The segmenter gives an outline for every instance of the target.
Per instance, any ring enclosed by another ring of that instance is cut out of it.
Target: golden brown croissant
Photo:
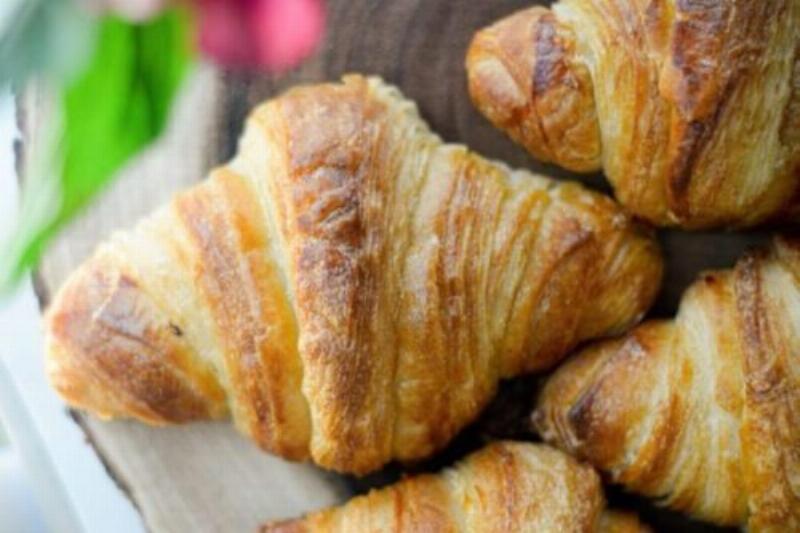
[[[543,390],[534,419],[543,437],[608,472],[612,480],[633,490],[659,499],[663,504],[719,524],[747,524],[752,531],[800,531],[800,238],[775,238],[769,249],[748,254],[731,270],[706,273],[685,293],[675,321],[647,321],[622,338],[592,345],[558,369]]]
[[[514,14],[477,33],[466,60],[471,98],[482,113],[538,158],[577,171],[604,169],[621,202],[636,214],[661,225],[679,225],[692,228],[725,225],[751,225],[769,218],[798,218],[800,211],[800,2],[794,0],[560,0],[549,9],[537,6]]]
[[[407,478],[393,485],[356,498],[342,506],[320,511],[299,519],[268,524],[262,527],[262,533],[368,532],[538,532],[567,532],[636,533],[649,531],[635,515],[603,510],[605,503],[599,476],[589,467],[554,449],[541,445],[506,442],[495,442],[468,457],[455,467],[436,475],[423,475]]]
[[[357,473],[370,472],[392,459],[409,460],[425,457],[442,446],[486,405],[501,378],[550,366],[580,340],[621,331],[643,314],[656,292],[662,268],[658,248],[651,235],[629,220],[611,200],[572,184],[561,184],[486,160],[460,146],[443,144],[419,117],[414,105],[380,80],[351,75],[342,83],[298,88],[258,108],[250,118],[236,159],[129,231],[116,234],[72,275],[53,303],[47,317],[48,369],[53,385],[69,403],[107,417],[133,417],[155,424],[232,416],[236,426],[265,449],[292,459],[310,458],[326,468]]]

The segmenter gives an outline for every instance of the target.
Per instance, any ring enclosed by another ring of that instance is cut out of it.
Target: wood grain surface
[[[516,0],[328,0],[328,30],[321,50],[297,70],[281,76],[218,71],[206,66],[198,69],[186,84],[166,135],[152,148],[125,168],[116,182],[55,241],[35,276],[42,306],[75,266],[88,256],[96,244],[115,229],[125,227],[168,200],[175,191],[201,180],[210,168],[233,155],[245,116],[254,105],[297,83],[339,79],[343,73],[356,72],[380,75],[418,102],[422,114],[445,140],[465,143],[481,154],[552,176],[580,180],[597,189],[609,190],[601,175],[578,176],[535,161],[488,124],[471,106],[465,87],[464,53],[473,32],[496,19],[535,2]],[[130,422],[103,423],[82,415],[75,415],[108,467],[140,510],[150,530],[162,532],[251,531],[259,521],[295,514],[343,499],[352,487],[361,490],[397,475],[397,468],[359,482],[337,477],[307,465],[290,464],[263,454],[226,424],[202,424],[157,430]],[[673,312],[682,291],[701,269],[730,266],[746,247],[764,240],[767,232],[691,234],[672,231],[659,234],[667,257],[667,274],[663,292],[652,313],[662,316]],[[531,379],[505,386],[500,397],[479,423],[466,432],[443,457],[421,468],[432,468],[457,457],[463,450],[475,447],[484,434],[519,408],[504,409],[518,398],[531,398]],[[48,124],[47,98],[33,87],[20,100],[26,141],[22,158],[36,150],[37,138]],[[647,519],[664,529],[712,530],[655,509],[639,500],[617,494],[611,501],[637,507]],[[510,433],[501,428],[487,433]]]

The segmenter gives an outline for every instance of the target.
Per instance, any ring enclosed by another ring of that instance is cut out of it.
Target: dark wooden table
[[[175,191],[201,180],[209,169],[233,155],[246,113],[257,103],[297,83],[334,80],[351,71],[380,75],[417,101],[423,115],[446,141],[465,143],[481,154],[552,176],[580,180],[597,189],[609,190],[601,175],[579,176],[536,162],[487,123],[471,106],[465,87],[464,55],[473,31],[532,2],[524,0],[329,0],[327,34],[320,53],[294,72],[281,76],[223,73],[208,67],[199,68],[185,87],[167,134],[156,146],[130,164],[112,186],[55,242],[37,273],[37,291],[43,306],[71,270],[88,255],[96,244],[116,228],[125,227],[170,198]],[[76,414],[77,419],[110,471],[140,510],[152,531],[249,531],[262,519],[286,516],[342,499],[351,489],[360,490],[395,476],[397,469],[360,481],[346,480],[305,465],[290,465],[261,453],[225,424],[200,424],[177,428],[154,429],[127,422],[104,423]],[[701,269],[730,266],[747,246],[764,240],[766,233],[685,233],[666,230],[659,235],[666,251],[668,269],[663,292],[652,313],[664,316],[673,313],[681,293]],[[522,412],[518,404],[530,398],[533,379],[506,385],[499,400],[478,425],[465,433],[450,451],[426,467],[432,468],[452,460],[490,433],[528,437],[497,426],[507,418],[513,426],[512,413]],[[42,91],[32,87],[21,100],[27,142],[22,153],[36,150],[37,138],[48,121],[48,98]],[[612,502],[636,508],[660,529],[703,530],[707,528],[655,509],[647,503],[612,491]]]

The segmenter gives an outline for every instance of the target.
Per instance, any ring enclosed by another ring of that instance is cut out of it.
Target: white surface
[[[33,493],[27,473],[22,467],[15,453],[9,448],[0,449],[0,531],[4,532],[25,533],[46,533],[47,529],[40,510]]]
[[[19,493],[10,488],[9,498],[15,498],[21,513],[35,512],[35,507],[23,505],[26,487],[31,487],[50,531],[55,533],[86,532],[140,533],[144,531],[139,515],[128,500],[109,477],[78,427],[68,416],[63,405],[47,384],[43,368],[43,349],[40,317],[37,302],[30,282],[26,282],[8,299],[0,301],[0,417],[28,476],[23,476],[14,459],[8,459],[11,478],[26,478]],[[0,95],[0,238],[7,234],[14,218],[18,196],[14,167],[13,140],[16,136],[13,100],[3,91]],[[35,519],[12,513],[0,521],[0,531],[21,531],[15,528],[6,529],[2,520],[21,520],[35,527]],[[7,512],[0,501],[0,514]],[[5,486],[0,485],[1,497]]]

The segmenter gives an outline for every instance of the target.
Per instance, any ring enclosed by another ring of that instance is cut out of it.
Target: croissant
[[[366,532],[456,532],[465,531],[488,532],[566,532],[634,533],[651,531],[635,515],[603,510],[605,503],[599,476],[589,467],[554,449],[541,445],[507,442],[496,442],[469,456],[456,466],[436,475],[423,475],[407,478],[393,485],[355,498],[343,506],[320,511],[298,519],[262,525],[261,533]]]
[[[471,98],[480,112],[536,157],[582,173],[603,168],[619,200],[633,213],[659,225],[691,228],[752,225],[770,219],[800,220],[800,2],[795,0],[560,0],[549,9],[537,6],[516,13],[476,33],[466,59]]]
[[[155,425],[231,416],[236,426],[264,449],[294,460],[312,459],[319,465],[342,472],[367,473],[394,459],[406,461],[421,458],[444,446],[491,398],[501,378],[549,367],[581,340],[623,330],[643,314],[657,290],[662,268],[660,254],[651,234],[627,218],[611,200],[572,184],[562,184],[480,158],[461,146],[443,144],[420,118],[413,103],[377,79],[351,75],[342,82],[294,89],[254,110],[235,159],[129,231],[116,234],[70,277],[47,312],[48,372],[55,389],[71,404],[105,417],[133,417]]]
[[[658,499],[663,504],[722,525],[747,525],[750,531],[800,531],[800,238],[776,237],[768,249],[750,252],[731,270],[705,273],[684,295],[675,320],[646,322],[621,338],[594,344],[559,368],[544,386],[533,419],[543,438],[607,471],[611,479],[632,490]]]

